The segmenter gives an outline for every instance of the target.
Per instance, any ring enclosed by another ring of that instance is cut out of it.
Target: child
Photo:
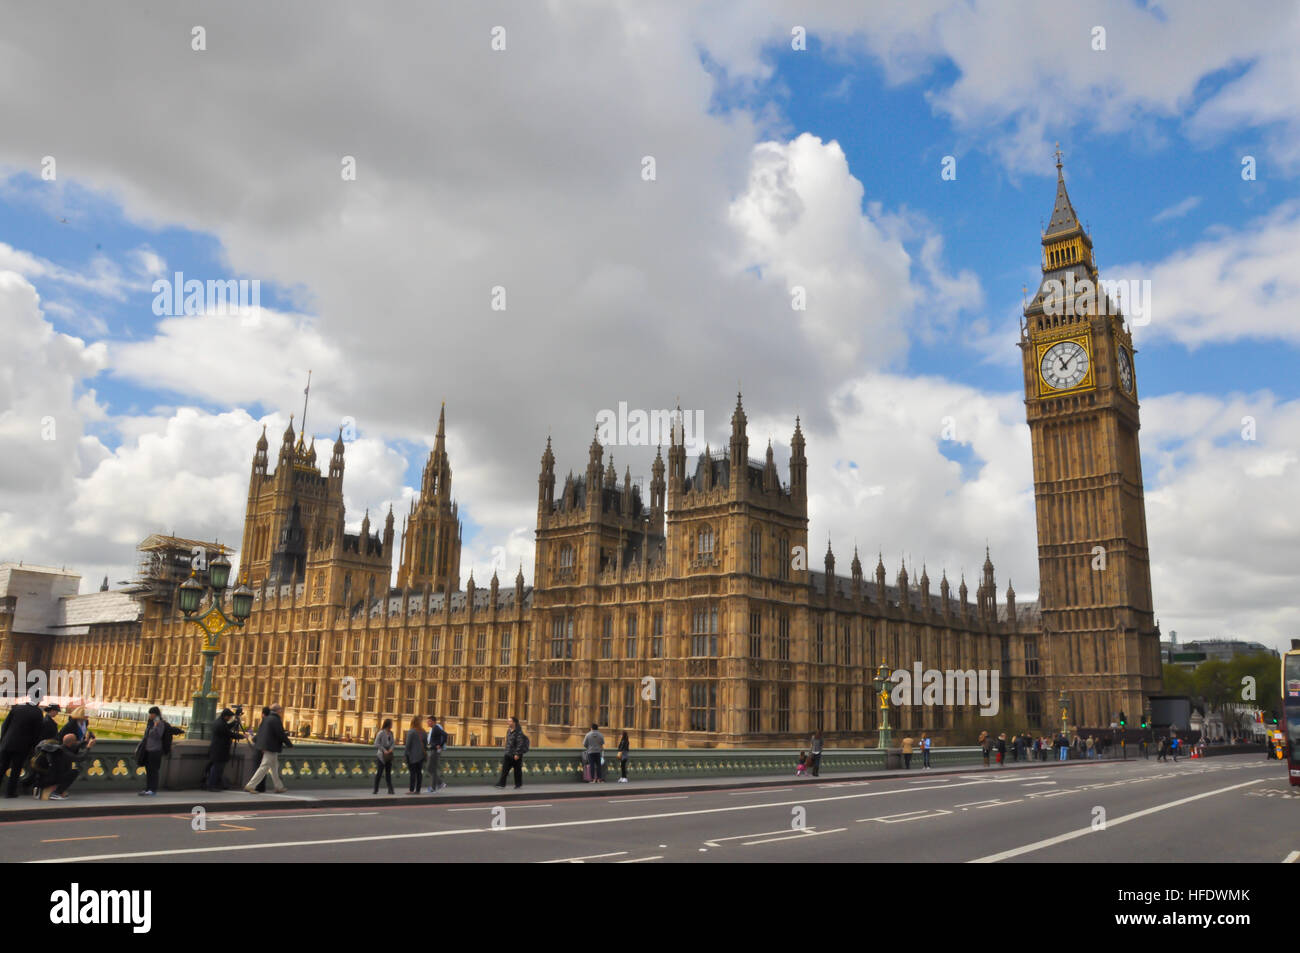
[[[796,767],[796,776],[801,777],[806,775],[807,767],[807,752],[801,751]]]

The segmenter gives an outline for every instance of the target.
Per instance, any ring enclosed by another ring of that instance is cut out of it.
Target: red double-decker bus
[[[1284,734],[1284,753],[1291,785],[1300,787],[1300,640],[1292,640],[1292,649],[1283,654],[1281,683],[1282,691],[1282,730]]]

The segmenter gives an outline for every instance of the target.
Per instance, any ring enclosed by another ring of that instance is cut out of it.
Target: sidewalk
[[[39,801],[30,796],[11,799],[0,797],[0,823],[26,820],[181,813],[188,814],[198,805],[210,812],[244,812],[297,809],[326,809],[429,804],[440,801],[454,803],[500,803],[504,801],[687,793],[742,788],[791,788],[816,785],[855,784],[881,780],[1015,772],[1125,763],[1119,759],[1011,763],[999,768],[980,764],[942,768],[823,774],[819,778],[787,776],[643,780],[620,785],[614,777],[599,786],[574,782],[526,784],[520,789],[497,789],[489,785],[452,785],[435,794],[410,795],[400,787],[395,795],[372,795],[369,782],[354,789],[312,788],[291,789],[285,794],[250,794],[238,789],[215,793],[198,790],[162,791],[153,797],[140,797],[137,791],[91,791],[79,795],[74,783],[67,801]]]

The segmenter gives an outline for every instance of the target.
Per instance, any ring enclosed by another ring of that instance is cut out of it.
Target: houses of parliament
[[[1158,632],[1152,610],[1132,339],[1116,308],[1073,307],[1057,291],[1067,279],[1098,281],[1091,243],[1067,196],[1058,154],[1057,198],[1042,243],[1042,285],[1025,309],[1020,340],[1033,465],[1040,581],[1038,602],[1018,602],[1010,586],[1000,594],[988,551],[971,601],[967,583],[887,571],[881,558],[867,570],[855,550],[844,575],[831,548],[808,560],[808,474],[804,433],[795,419],[784,481],[773,454],[751,457],[743,400],[737,396],[727,449],[690,457],[676,429],[653,463],[647,496],[627,471],[620,477],[594,438],[582,474],[558,479],[556,453],[547,439],[538,478],[534,580],[461,581],[461,526],[453,494],[444,405],[420,487],[399,537],[391,509],[378,528],[367,515],[355,536],[344,529],[345,446],[340,435],[322,472],[313,443],[289,424],[272,459],[265,430],[252,455],[239,572],[257,595],[248,624],[225,635],[213,674],[221,705],[283,703],[287,728],[314,737],[369,740],[383,719],[437,714],[457,744],[497,745],[516,714],[535,745],[575,745],[591,722],[628,732],[635,747],[795,745],[821,730],[830,746],[874,745],[882,715],[872,683],[877,667],[995,670],[1000,674],[998,715],[983,718],[975,705],[903,706],[888,712],[894,730],[930,731],[940,743],[970,743],[980,729],[1052,732],[1063,723],[1105,728],[1123,711],[1135,717],[1161,688]],[[159,535],[143,542],[141,580],[124,590],[76,595],[76,583],[27,579],[40,570],[0,566],[0,666],[103,670],[107,699],[186,706],[202,679],[201,640],[176,607],[177,584],[190,574],[193,547],[213,544]],[[44,594],[48,612],[23,604]]]

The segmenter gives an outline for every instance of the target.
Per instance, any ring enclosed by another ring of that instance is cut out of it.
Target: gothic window
[[[408,684],[405,688],[404,694],[405,708],[404,713],[414,715],[417,711],[417,686],[413,684]]]
[[[718,612],[716,604],[701,604],[694,609],[692,620],[691,655],[697,657],[718,656]]]
[[[487,636],[486,629],[480,628],[476,636],[475,657],[475,665],[481,666],[486,664],[487,652]]]
[[[549,724],[567,726],[571,724],[570,711],[570,682],[566,681],[549,681],[548,686],[548,702],[547,719]]]
[[[781,536],[778,541],[777,563],[778,577],[782,580],[787,582],[790,578],[790,562],[791,556],[789,538],[785,536]]]
[[[635,716],[636,682],[626,682],[623,687],[623,709],[622,716],[624,730],[631,730],[635,724]]]
[[[762,654],[761,635],[761,613],[756,611],[749,614],[749,653],[752,658],[761,658]]]
[[[630,614],[626,620],[626,633],[625,658],[634,660],[637,656],[637,640],[638,618],[635,614]]]
[[[751,529],[750,546],[750,558],[751,562],[750,569],[751,574],[756,575],[761,575],[762,567],[761,538],[761,530],[757,528]]]
[[[558,615],[552,618],[551,658],[555,659],[573,659],[573,621],[572,616]]]
[[[1036,638],[1026,638],[1024,641],[1025,659],[1025,674],[1028,676],[1035,676],[1040,674],[1039,669],[1039,664],[1037,642]]]
[[[690,682],[689,692],[688,731],[716,731],[716,716],[717,690],[716,683],[711,681]]]
[[[461,666],[464,662],[464,645],[465,637],[463,631],[455,633],[453,640],[452,660],[451,663],[454,666]]]
[[[560,550],[559,565],[561,570],[565,570],[572,569],[574,565],[574,547],[569,544],[564,544]]]
[[[778,622],[777,645],[777,658],[782,661],[788,661],[790,658],[790,620],[788,614],[784,613],[779,618]]]
[[[457,685],[450,686],[450,697],[448,705],[448,717],[459,717],[460,711],[460,705],[461,687]]]
[[[472,689],[471,717],[478,719],[483,718],[484,704],[484,686],[480,685],[475,685]]]
[[[714,536],[712,528],[707,525],[699,529],[697,536],[697,557],[701,559],[712,558],[714,550]]]
[[[391,634],[389,642],[388,665],[393,666],[399,664],[399,636],[396,634]]]
[[[825,709],[825,690],[821,687],[816,687],[813,692],[813,723],[817,731],[825,731],[824,717]]]
[[[509,690],[508,686],[502,685],[497,687],[497,695],[496,718],[500,720],[506,720],[509,716],[508,710],[509,706]]]
[[[511,662],[512,632],[508,629],[502,632],[500,640],[500,645],[499,664],[508,666]],[[500,715],[497,717],[506,717]]]
[[[663,613],[654,613],[652,621],[652,631],[651,654],[653,658],[661,658],[663,654]]]
[[[824,662],[824,626],[822,622],[818,621],[815,628],[814,657],[815,662],[820,663]]]
[[[612,659],[613,633],[613,618],[609,615],[605,615],[602,621],[602,633],[600,651],[600,657],[603,659]]]
[[[607,682],[600,685],[598,712],[595,721],[600,725],[609,726],[610,697],[610,686]]]
[[[777,732],[790,732],[790,713],[791,691],[789,686],[783,685],[778,687],[777,722]]]
[[[762,709],[761,699],[762,695],[762,687],[757,685],[751,685],[748,689],[748,732],[753,733],[759,733],[762,729],[761,723]]]

